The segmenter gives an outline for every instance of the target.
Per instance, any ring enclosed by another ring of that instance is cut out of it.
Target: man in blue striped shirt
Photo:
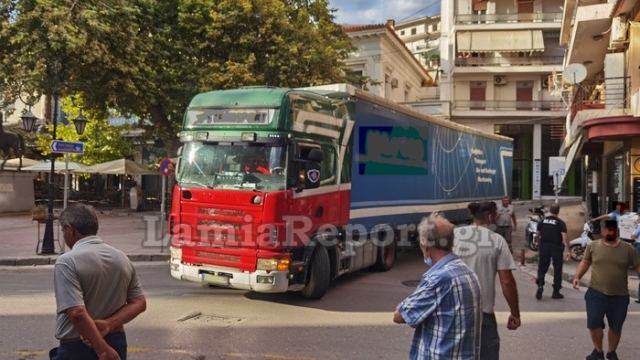
[[[482,320],[480,286],[477,276],[460,260],[452,252],[454,236],[454,226],[445,219],[437,215],[433,215],[422,221],[419,227],[420,245],[426,264],[431,267],[424,273],[418,286],[414,292],[399,304],[394,314],[394,322],[407,324],[416,329],[414,334],[409,359],[457,359],[461,360],[479,359],[480,329]]]

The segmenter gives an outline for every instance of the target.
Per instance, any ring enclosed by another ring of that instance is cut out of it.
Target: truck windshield
[[[286,181],[285,172],[286,156],[285,147],[260,144],[234,143],[219,144],[213,143],[191,142],[186,144],[183,150],[177,178],[181,186],[217,189],[247,189],[263,191],[277,191],[285,189]]]

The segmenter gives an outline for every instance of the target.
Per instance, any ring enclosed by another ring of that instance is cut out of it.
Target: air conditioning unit
[[[625,16],[619,16],[612,19],[610,41],[610,47],[614,48],[619,46],[627,41],[627,36],[628,24],[627,20]]]
[[[551,84],[553,83],[551,77],[554,75],[551,75],[547,76],[543,76],[542,79],[542,89],[545,90],[551,91]]]
[[[505,76],[494,76],[494,85],[499,85],[497,86],[505,85],[507,84],[507,80]]]

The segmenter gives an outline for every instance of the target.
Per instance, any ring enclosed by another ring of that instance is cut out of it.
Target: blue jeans
[[[98,360],[98,356],[93,349],[84,344],[81,340],[71,342],[61,343],[59,347],[52,349],[49,354],[49,358],[52,360]],[[105,338],[107,344],[113,348],[119,355],[122,360],[126,360],[127,352],[127,344],[125,332],[117,332],[107,335]]]

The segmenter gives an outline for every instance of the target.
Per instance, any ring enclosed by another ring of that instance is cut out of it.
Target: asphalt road
[[[397,303],[413,290],[401,282],[418,279],[425,266],[417,254],[403,254],[395,268],[387,273],[360,272],[339,280],[321,301],[306,301],[296,294],[265,295],[215,288],[203,288],[196,284],[176,281],[169,276],[166,263],[136,264],[148,297],[148,310],[127,327],[131,359],[254,359],[277,360],[304,359],[405,359],[412,335],[412,328],[393,324],[391,312]],[[566,300],[550,300],[548,291],[540,303],[533,298],[535,288],[534,279],[524,270],[515,272],[521,294],[523,328],[514,332],[506,331],[507,309],[499,291],[497,309],[502,339],[502,359],[582,359],[591,349],[585,326],[583,293],[565,288]],[[0,268],[0,359],[46,359],[47,350],[54,346],[54,299],[52,291],[51,266],[34,268]],[[640,324],[640,307],[633,302],[619,353],[622,359],[635,359],[640,353],[640,343],[635,340]]]

